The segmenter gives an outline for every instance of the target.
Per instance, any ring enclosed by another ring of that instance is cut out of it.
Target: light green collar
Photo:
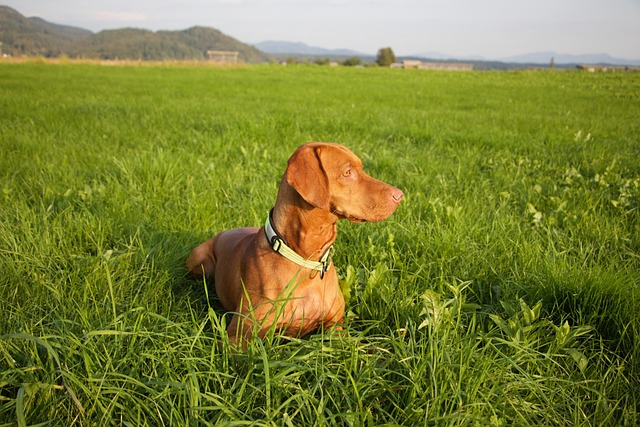
[[[323,278],[325,273],[330,267],[332,263],[332,258],[334,251],[333,245],[325,252],[319,261],[312,261],[304,258],[297,253],[287,245],[282,237],[276,231],[271,222],[271,211],[267,217],[264,228],[266,237],[273,250],[286,258],[302,267],[321,272],[319,277]]]

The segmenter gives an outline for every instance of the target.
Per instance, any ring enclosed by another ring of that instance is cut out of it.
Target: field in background
[[[0,64],[0,425],[214,425],[638,425],[640,394],[640,75],[567,72],[486,72],[454,73],[405,70],[258,66],[238,68],[100,66],[91,64],[24,64]],[[302,339],[257,341],[242,355],[225,346],[225,317],[203,283],[185,278],[183,263],[191,248],[223,228],[263,224],[288,157],[299,144],[312,140],[341,142],[361,157],[369,173],[404,190],[405,200],[390,219],[380,224],[340,224],[335,259],[348,301],[348,335],[319,334]]]

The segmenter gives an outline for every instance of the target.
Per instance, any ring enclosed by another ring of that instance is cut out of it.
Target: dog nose
[[[395,189],[392,193],[392,198],[394,202],[398,203],[402,200],[404,195],[402,191],[398,189]]]

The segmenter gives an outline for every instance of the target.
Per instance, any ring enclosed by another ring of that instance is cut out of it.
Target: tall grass
[[[586,74],[575,72],[444,73],[404,70],[258,66],[235,69],[184,67],[104,67],[88,64],[1,64],[0,69],[0,186],[0,425],[586,425],[638,425],[640,302],[639,296],[640,76],[635,74]],[[299,144],[313,139],[344,143],[361,156],[368,172],[405,190],[406,198],[388,222],[361,225],[341,224],[335,259],[347,301],[347,334],[318,334],[302,339],[254,341],[242,355],[229,349],[225,331],[227,321],[207,283],[186,279],[183,263],[191,248],[223,228],[261,224],[273,202],[287,158]]]

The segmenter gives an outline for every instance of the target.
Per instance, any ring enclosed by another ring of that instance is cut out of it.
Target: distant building
[[[416,69],[435,70],[458,71],[469,71],[473,70],[474,64],[451,62],[423,62],[419,60],[404,60],[400,63],[391,64],[390,68],[402,68],[406,69],[409,68]]]
[[[426,62],[428,63],[423,63],[417,68],[422,69],[436,70],[459,71],[470,71],[474,68],[473,64],[464,63],[446,62]]]
[[[207,53],[208,60],[219,63],[232,64],[236,64],[238,61],[239,52],[235,51],[224,51],[208,50]]]
[[[640,67],[628,66],[603,65],[578,65],[577,68],[581,70],[594,73],[595,72],[630,72],[628,71],[635,72],[640,71]]]
[[[418,68],[421,66],[422,62],[419,60],[403,60],[402,63],[402,68]]]

